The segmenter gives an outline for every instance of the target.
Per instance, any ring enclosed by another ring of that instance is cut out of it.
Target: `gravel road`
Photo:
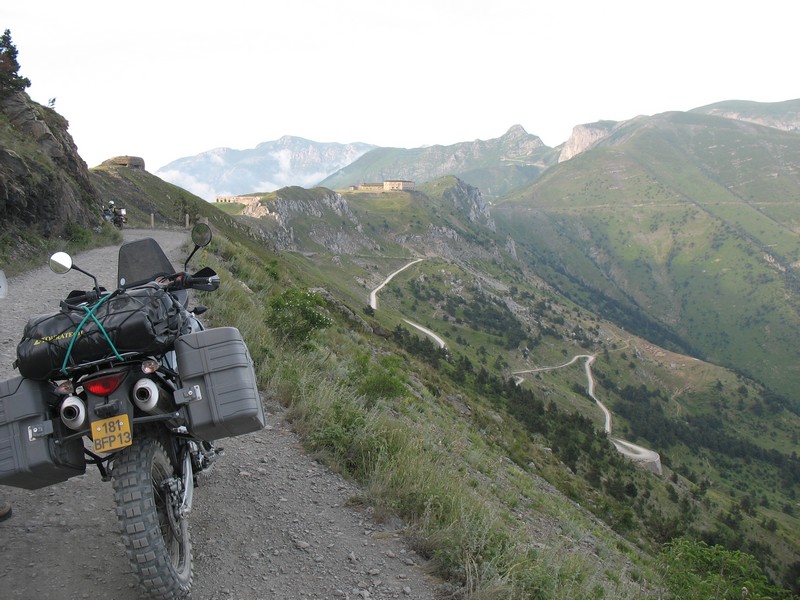
[[[275,599],[392,598],[434,599],[438,582],[424,573],[424,561],[405,545],[401,523],[375,523],[368,511],[348,506],[348,501],[359,493],[358,487],[326,469],[303,452],[300,442],[285,421],[282,406],[267,399],[268,428],[260,432],[220,441],[226,455],[201,479],[190,520],[194,555],[194,599],[215,600]],[[0,595],[6,599],[140,598],[118,531],[110,483],[103,483],[93,466],[85,474],[58,485],[32,491],[0,486],[0,496],[13,502],[13,517],[0,525]],[[46,266],[8,280],[8,296],[0,299],[0,380],[18,375],[11,367],[24,324],[31,315],[52,312],[70,289],[85,289],[90,280],[76,271],[57,277]],[[116,246],[89,251],[75,257],[75,263],[110,287],[116,275]],[[176,265],[183,263],[185,235],[174,232],[125,230],[125,241],[147,236],[156,238]]]

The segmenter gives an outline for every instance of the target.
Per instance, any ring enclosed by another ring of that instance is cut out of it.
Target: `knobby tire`
[[[187,518],[170,519],[170,509],[169,494],[160,483],[175,476],[175,470],[161,442],[154,438],[145,436],[137,439],[115,459],[112,473],[117,515],[124,543],[131,566],[138,579],[142,591],[151,598],[162,600],[174,600],[188,597],[192,582],[192,568],[191,545]]]

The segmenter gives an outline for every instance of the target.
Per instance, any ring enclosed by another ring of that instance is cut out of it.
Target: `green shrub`
[[[296,288],[289,288],[279,295],[271,298],[268,304],[267,323],[276,333],[284,343],[296,343],[305,348],[316,331],[330,327],[332,323],[331,319],[321,311],[325,303],[323,298],[318,294]]]
[[[370,405],[378,398],[384,398],[389,399],[403,396],[406,391],[406,379],[402,369],[402,360],[395,356],[383,356],[378,365],[374,365],[370,368],[366,368],[357,388],[358,392],[367,398]]]
[[[666,567],[665,582],[675,598],[686,600],[716,598],[731,600],[737,600],[746,596],[747,600],[789,598],[790,594],[769,584],[766,576],[753,556],[740,551],[730,551],[719,545],[709,546],[705,542],[688,539],[679,539],[668,544],[662,553],[662,558]],[[747,588],[746,595],[743,588]]]

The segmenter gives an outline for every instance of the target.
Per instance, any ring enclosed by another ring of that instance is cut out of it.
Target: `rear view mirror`
[[[191,259],[199,248],[207,246],[210,242],[212,238],[212,232],[210,226],[204,223],[198,223],[192,228],[191,237],[194,244],[194,248],[184,263],[184,270],[188,269],[188,264]]]
[[[204,247],[210,243],[212,236],[211,228],[206,223],[199,223],[194,226],[191,234],[192,240],[196,247]]]
[[[70,255],[64,252],[57,252],[50,257],[49,264],[52,271],[58,274],[64,274],[71,270],[73,266],[72,259]]]

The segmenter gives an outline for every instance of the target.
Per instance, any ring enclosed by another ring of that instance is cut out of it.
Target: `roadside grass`
[[[210,322],[238,327],[248,344],[262,391],[288,408],[287,415],[309,451],[335,470],[362,483],[364,492],[359,501],[374,507],[376,516],[400,515],[409,525],[409,540],[460,598],[480,599],[641,598],[642,588],[624,576],[619,583],[608,577],[609,564],[628,559],[612,549],[614,541],[604,541],[610,561],[599,563],[576,544],[564,542],[562,532],[535,533],[514,507],[535,506],[575,539],[610,535],[586,521],[577,508],[561,505],[532,485],[531,476],[512,463],[477,424],[492,424],[490,417],[459,421],[451,405],[432,395],[421,379],[425,374],[425,365],[403,365],[381,338],[367,338],[343,322],[316,333],[309,344],[286,344],[268,325],[268,299],[294,287],[292,281],[260,266],[270,259],[220,236],[200,260],[220,272],[222,283],[215,293],[201,295],[200,301],[210,307]]]
[[[122,243],[122,234],[111,225],[107,223],[93,230],[71,222],[65,230],[64,238],[44,238],[36,228],[0,232],[0,266],[9,277],[46,264],[48,256],[57,251],[66,251],[73,254],[96,247]]]

